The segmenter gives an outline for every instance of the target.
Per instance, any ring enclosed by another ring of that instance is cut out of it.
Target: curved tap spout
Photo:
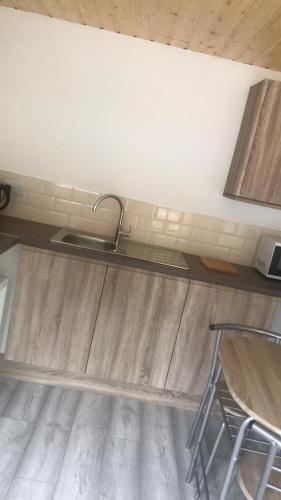
[[[118,203],[120,207],[120,212],[119,223],[119,227],[120,225],[122,226],[124,214],[124,207],[122,201],[117,195],[111,194],[107,194],[100,196],[95,203],[92,208],[92,209],[95,213],[100,203],[106,199],[109,198],[115,199]]]
[[[123,220],[124,216],[124,206],[122,201],[117,195],[111,194],[107,194],[100,196],[95,203],[92,208],[93,212],[97,212],[96,211],[101,202],[108,198],[111,198],[117,201],[120,207],[120,213],[118,225],[116,231],[114,240],[115,246],[115,250],[117,253],[118,249],[121,235],[125,236],[129,236],[129,233],[125,233],[122,229]]]

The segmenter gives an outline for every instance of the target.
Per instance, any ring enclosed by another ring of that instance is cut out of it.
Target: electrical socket
[[[21,184],[11,184],[11,194],[15,196],[22,197],[24,196],[24,186]]]

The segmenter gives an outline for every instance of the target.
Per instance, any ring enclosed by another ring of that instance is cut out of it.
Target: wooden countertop
[[[57,243],[50,242],[49,240],[61,227],[48,225],[3,215],[0,215],[0,254],[5,252],[9,248],[17,244],[22,244],[26,245],[84,257],[91,258],[105,262],[137,268],[192,280],[230,287],[248,291],[277,297],[281,297],[281,282],[277,280],[269,279],[261,275],[258,271],[251,267],[235,265],[239,270],[239,276],[233,276],[214,271],[207,270],[202,264],[199,257],[194,255],[184,254],[190,268],[189,270],[173,268],[167,265],[148,262],[124,256],[102,252],[94,250],[72,247]]]
[[[281,344],[277,344],[251,336],[252,337],[234,337],[223,339],[220,345],[219,352],[219,356],[227,386],[233,398],[244,411],[255,419],[259,423],[281,436]]]

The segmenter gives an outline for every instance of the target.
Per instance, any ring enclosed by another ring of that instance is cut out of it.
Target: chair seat
[[[266,456],[259,455],[252,453],[245,453],[241,458],[240,462],[238,466],[238,481],[242,491],[248,500],[253,500],[264,468],[265,460]],[[267,489],[264,496],[264,500],[281,500],[281,492],[271,490]],[[281,488],[281,472],[272,471],[270,477],[270,483],[280,488]],[[274,463],[280,468],[281,463],[280,459]]]
[[[281,334],[271,331],[246,325],[225,323],[210,325],[210,330],[215,333],[214,350],[209,378],[193,423],[191,431],[187,441],[187,448],[191,450],[191,459],[186,478],[188,483],[195,480],[198,498],[202,498],[202,491],[208,498],[208,476],[223,437],[226,432],[233,447],[232,453],[222,488],[219,496],[220,500],[227,500],[229,491],[241,452],[246,452],[250,459],[268,456],[267,468],[271,467],[276,446],[281,448],[279,437],[281,432],[280,389],[281,373],[280,368],[281,342]],[[219,428],[207,461],[202,449],[208,422],[212,409],[222,417]],[[263,479],[257,481],[259,495],[263,495],[267,476],[266,471],[262,475],[262,466],[257,476]],[[243,475],[241,468],[246,497],[252,499],[251,488],[246,485],[247,474]],[[281,498],[280,493],[269,489],[270,499]],[[222,335],[227,332],[234,332],[233,338],[223,339]],[[251,334],[249,338],[244,336],[245,332]]]

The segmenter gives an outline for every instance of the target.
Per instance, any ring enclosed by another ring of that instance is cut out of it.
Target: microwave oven
[[[255,268],[259,270],[264,276],[275,279],[281,280],[281,238],[264,234],[260,238],[257,248],[254,263]]]

